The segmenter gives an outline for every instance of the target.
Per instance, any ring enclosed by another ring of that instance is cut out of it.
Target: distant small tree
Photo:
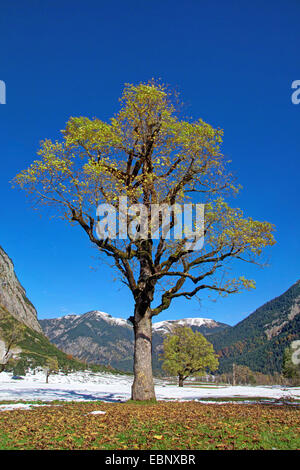
[[[46,362],[45,373],[46,371],[46,383],[48,383],[48,379],[50,375],[54,372],[56,372],[60,369],[59,368],[58,362],[56,357],[49,357]]]
[[[249,384],[253,385],[256,383],[255,374],[249,367],[243,365],[239,365],[235,364],[235,369],[234,367],[235,373],[235,384],[244,385],[249,385]]]
[[[25,359],[21,359],[16,361],[13,367],[13,374],[16,376],[22,376],[26,375],[26,364],[24,360]]]
[[[189,376],[200,375],[204,375],[208,368],[211,372],[218,368],[218,361],[217,356],[212,346],[200,332],[194,332],[190,327],[183,327],[179,326],[174,329],[172,333],[168,335],[163,344],[163,353],[161,359],[164,361],[162,367],[166,371],[173,375],[178,376],[179,382],[179,386],[182,387],[184,382]]]
[[[3,351],[0,358],[0,372],[4,371],[7,365],[18,351],[17,347],[20,342],[24,339],[25,331],[25,325],[13,318],[9,313],[1,312],[0,317],[0,339],[3,343]]]
[[[300,384],[300,361],[297,357],[297,353],[299,356],[300,348],[300,341],[294,341],[291,346],[285,349],[283,357],[282,372],[284,377],[292,380],[296,384]]]

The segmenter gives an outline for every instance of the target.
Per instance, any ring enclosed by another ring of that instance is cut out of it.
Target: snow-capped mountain
[[[219,329],[222,324],[211,319],[205,318],[185,318],[178,320],[170,320],[153,323],[153,329],[155,332],[159,332],[167,334],[171,332],[174,327],[178,326],[197,327],[201,327],[207,330],[211,329],[212,332],[215,332],[215,328]],[[208,332],[206,330],[206,335]]]
[[[114,317],[107,313],[100,311],[92,311],[87,314],[94,315],[100,319],[101,319],[111,324],[114,324],[120,326],[131,326],[130,322],[128,320],[121,318]]]
[[[44,320],[40,320],[40,323],[46,336],[57,346],[65,352],[78,358],[92,363],[110,365],[118,369],[131,372],[133,363],[133,328],[131,323],[127,320],[123,318],[114,317],[105,312],[94,310],[81,315],[68,315],[58,318]],[[158,360],[158,355],[162,349],[162,344],[165,334],[170,333],[173,327],[177,325],[189,326],[207,336],[214,332],[220,331],[228,327],[228,325],[204,318],[187,318],[179,320],[158,322],[153,324],[153,361],[154,369],[160,369],[160,363]]]

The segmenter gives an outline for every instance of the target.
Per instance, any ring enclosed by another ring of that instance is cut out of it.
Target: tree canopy
[[[241,276],[221,281],[214,276],[230,257],[253,262],[255,255],[260,255],[263,248],[274,243],[272,224],[265,222],[259,222],[244,216],[242,210],[230,207],[222,196],[238,191],[220,149],[223,131],[215,128],[200,119],[193,122],[179,119],[167,87],[150,82],[148,84],[126,85],[121,101],[121,110],[108,124],[97,118],[91,119],[85,117],[71,118],[62,132],[63,141],[43,140],[38,152],[39,158],[28,169],[17,175],[15,181],[32,195],[37,203],[53,205],[59,214],[69,221],[78,223],[102,252],[111,257],[123,280],[130,288],[136,300],[141,287],[136,276],[136,262],[146,255],[149,266],[148,284],[154,286],[163,276],[173,280],[172,288],[165,291],[159,304],[152,309],[152,315],[156,315],[169,306],[172,299],[182,296],[190,297],[204,288],[230,293],[242,287],[254,287],[254,281]],[[172,204],[186,202],[195,194],[199,194],[205,205],[205,243],[201,253],[185,251],[185,240],[165,240],[162,235],[159,242],[135,240],[98,240],[95,231],[97,222],[95,209],[101,203],[113,204],[118,210],[118,196],[126,196],[129,204]],[[188,279],[196,288],[182,290]],[[202,283],[207,277],[214,282]]]

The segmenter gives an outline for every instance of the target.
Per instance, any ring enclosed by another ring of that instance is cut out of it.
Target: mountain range
[[[283,352],[290,342],[300,338],[300,281],[298,281],[284,293],[263,305],[245,319],[233,327],[210,319],[198,318],[187,318],[180,320],[158,322],[153,324],[153,368],[156,373],[161,372],[161,363],[159,357],[166,334],[170,333],[174,325],[186,325],[199,332],[209,339],[219,356],[220,365],[219,372],[228,372],[234,363],[246,365],[255,371],[267,373],[281,372]],[[50,340],[59,348],[68,353],[87,361],[101,364],[105,363],[122,370],[132,370],[133,360],[133,331],[131,323],[124,319],[112,317],[106,313],[98,311],[92,311],[85,314],[68,316],[40,321],[43,330]]]
[[[49,356],[57,356],[60,364],[82,367],[82,362],[105,365],[124,371],[132,371],[133,359],[133,329],[130,322],[122,318],[116,318],[104,312],[96,310],[80,315],[69,315],[62,317],[38,321],[36,309],[28,298],[15,273],[13,262],[0,246],[0,341],[2,341],[1,333],[6,327],[3,319],[9,315],[16,322],[21,322],[26,326],[25,336],[20,344],[22,358],[35,365],[43,365]],[[260,307],[234,327],[210,319],[200,318],[186,318],[178,320],[161,321],[153,324],[153,369],[158,375],[161,371],[161,362],[159,358],[165,336],[177,325],[185,325],[203,334],[213,345],[220,361],[219,372],[231,371],[233,363],[249,366],[254,371],[272,373],[281,371],[284,349],[294,340],[300,339],[300,279],[287,290],[287,291]]]
[[[300,339],[300,281],[297,282],[281,295],[263,305],[245,319],[233,327],[210,319],[198,318],[188,318],[170,321],[163,321],[153,324],[153,369],[156,374],[161,372],[161,362],[159,358],[165,336],[172,331],[173,326],[178,325],[188,326],[204,335],[213,345],[219,356],[219,373],[231,371],[233,363],[249,366],[254,371],[272,374],[281,371],[283,351],[293,340]],[[68,353],[87,361],[102,364],[104,363],[125,371],[131,371],[133,363],[133,331],[131,323],[124,319],[112,317],[106,313],[98,311],[92,311],[82,315],[74,315],[40,321],[41,326],[47,337],[59,348]]]
[[[59,318],[39,320],[45,334],[56,346],[64,351],[90,363],[99,364],[108,364],[115,368],[126,371],[132,371],[133,363],[133,345],[134,337],[132,324],[125,319],[113,317],[107,313],[95,310],[81,315],[69,315]],[[209,336],[214,331],[221,331],[229,326],[210,319],[198,318],[187,318],[182,320],[168,321],[164,321],[153,324],[153,367],[156,372],[161,369],[158,355],[162,350],[162,346],[163,340],[166,334],[172,331],[172,327],[177,324],[190,326],[195,330]]]

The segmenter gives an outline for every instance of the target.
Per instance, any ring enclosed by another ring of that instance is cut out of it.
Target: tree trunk
[[[236,367],[234,362],[233,365],[233,372],[232,385],[235,386],[236,386]]]
[[[183,378],[180,374],[179,377],[179,384],[178,382],[179,387],[183,387]]]
[[[140,314],[138,305],[135,306],[135,315],[133,320],[135,341],[134,348],[134,381],[132,387],[132,395],[130,399],[140,401],[155,400],[155,395],[152,368],[152,321],[149,307],[143,315]]]

